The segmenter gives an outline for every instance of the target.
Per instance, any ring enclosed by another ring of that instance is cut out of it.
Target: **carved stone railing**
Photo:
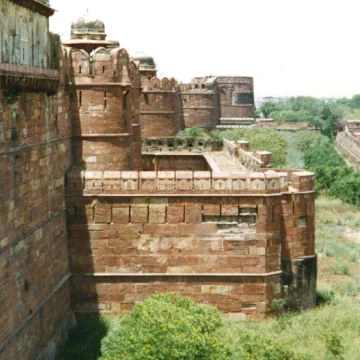
[[[128,171],[83,171],[81,172],[71,172],[67,174],[67,192],[68,196],[85,195],[113,195],[130,194],[139,195],[176,194],[180,195],[187,194],[205,194],[209,195],[220,194],[274,194],[284,192],[290,190],[294,192],[301,191],[314,191],[314,174],[306,172],[297,172],[292,174],[290,188],[287,179],[288,173],[278,173],[274,171],[259,173],[233,172],[187,171],[174,171],[156,172],[148,171],[144,172]]]
[[[214,140],[201,138],[183,137],[170,137],[166,138],[158,137],[153,137],[151,138],[143,138],[142,151],[145,155],[146,153],[163,152],[182,152],[180,151],[189,152],[196,152],[217,151],[221,150],[223,146],[223,140]]]

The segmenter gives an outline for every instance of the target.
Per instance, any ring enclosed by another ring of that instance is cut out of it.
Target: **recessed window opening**
[[[82,105],[82,91],[79,91],[79,107],[81,111]]]
[[[102,67],[103,71],[103,74],[105,74],[105,66]]]
[[[107,92],[104,92],[104,109],[106,112],[107,106]]]
[[[149,98],[147,93],[144,93],[144,102],[145,104],[149,104]]]

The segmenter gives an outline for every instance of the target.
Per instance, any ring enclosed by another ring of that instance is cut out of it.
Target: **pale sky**
[[[51,6],[58,11],[50,20],[52,32],[60,33],[64,40],[69,39],[71,21],[83,15],[87,8],[101,20],[105,22],[108,39],[120,41],[120,45],[128,50],[130,54],[141,51],[153,56],[159,69],[159,76],[175,77],[182,82],[189,82],[193,76],[220,75],[254,76],[255,88],[255,96],[277,96],[308,95],[320,97],[330,97],[351,96],[360,92],[360,0],[180,0],[126,0],[50,0]]]

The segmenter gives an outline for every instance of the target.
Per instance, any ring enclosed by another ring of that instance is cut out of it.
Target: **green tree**
[[[279,104],[273,101],[266,101],[260,106],[260,110],[262,114],[263,114],[265,118],[269,118],[272,112],[280,110],[280,108]]]
[[[359,109],[360,107],[360,94],[358,94],[353,96],[350,102],[350,106],[353,108],[355,108]]]

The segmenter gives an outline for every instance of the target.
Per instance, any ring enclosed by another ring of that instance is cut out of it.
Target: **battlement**
[[[176,87],[178,86],[177,81],[173,78],[167,79],[169,78],[162,78],[154,77],[150,79],[146,77],[142,77],[141,81],[141,85],[143,89],[143,92],[155,92],[164,91],[171,92],[175,91]]]
[[[100,47],[90,53],[82,49],[72,48],[67,47],[67,56],[70,60],[70,68],[68,69],[75,85],[79,87],[100,87],[104,85],[117,87],[122,86],[131,86],[130,71],[130,66],[137,67],[137,66],[134,62],[130,62],[130,58],[128,52],[123,48],[107,49],[104,47]]]

